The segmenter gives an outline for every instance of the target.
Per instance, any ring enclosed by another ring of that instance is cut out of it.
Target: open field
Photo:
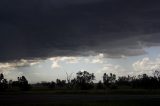
[[[105,106],[129,106],[127,105],[134,106],[159,106],[160,104],[160,95],[158,94],[152,94],[152,95],[148,93],[149,94],[134,94],[132,93],[137,91],[129,91],[125,94],[121,94],[117,91],[96,91],[98,92],[90,91],[76,91],[78,92],[74,91],[57,90],[55,91],[38,91],[18,92],[6,92],[0,93],[0,106],[44,106],[88,106],[98,106],[96,105]],[[139,90],[139,93],[142,93],[143,90]],[[121,91],[121,93],[125,93],[123,92]],[[108,92],[108,94],[106,93],[104,92]]]
[[[64,105],[77,105],[77,104],[86,106],[87,105],[92,105],[94,106],[99,104],[101,105],[105,105],[109,104],[114,106],[125,105],[145,105],[150,106],[154,104],[155,105],[160,105],[160,96],[156,95],[147,95],[149,96],[141,95],[53,95],[45,94],[47,95],[35,94],[37,95],[29,94],[23,94],[21,95],[1,95],[0,98],[1,98],[0,100],[1,106],[11,106],[23,105],[27,106],[42,105],[57,105],[55,106]]]
[[[56,89],[40,88],[34,88],[29,91],[21,91],[18,89],[11,89],[4,92],[0,92],[0,95],[15,94],[56,94],[60,95],[63,94],[61,95],[66,94],[80,94],[95,95],[160,95],[160,90],[158,89],[152,89],[154,90],[150,89],[109,89],[99,90],[95,89],[89,90],[77,90],[61,89]]]

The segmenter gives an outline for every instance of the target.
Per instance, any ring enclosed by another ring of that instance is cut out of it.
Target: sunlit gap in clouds
[[[17,80],[17,76],[18,77],[23,75],[27,77],[30,83],[34,83],[44,81],[55,81],[57,78],[66,80],[67,75],[66,74],[66,73],[70,74],[73,73],[72,78],[76,77],[76,73],[79,71],[83,71],[85,70],[89,72],[94,73],[96,77],[95,82],[97,82],[102,79],[103,73],[113,73],[117,75],[118,76],[129,75],[134,76],[132,75],[137,75],[145,73],[152,75],[154,71],[159,69],[160,62],[160,58],[157,52],[157,57],[151,58],[150,58],[153,53],[152,52],[154,51],[148,51],[149,53],[145,55],[136,57],[130,57],[122,56],[122,58],[114,59],[104,57],[104,53],[100,53],[94,56],[85,56],[87,57],[79,56],[61,56],[51,57],[44,60],[36,59],[38,60],[28,60],[22,59],[18,61],[8,62],[4,63],[0,63],[0,71],[5,75],[7,79]]]
[[[17,75],[24,75],[29,78],[31,82],[34,81],[50,80],[54,80],[57,78],[65,79],[66,77],[66,72],[68,73],[72,73],[76,74],[78,71],[83,70],[92,71],[96,71],[95,68],[98,68],[98,66],[102,65],[104,62],[103,54],[102,53],[95,56],[84,57],[78,56],[80,57],[68,56],[70,57],[65,56],[59,57],[61,56],[53,57],[43,60],[28,60],[22,59],[18,61],[2,63],[0,65],[0,69],[6,76],[7,77],[11,79],[17,79],[15,78],[19,76]],[[93,70],[93,66],[94,66],[94,70]],[[34,78],[38,77],[37,78],[37,79]],[[35,80],[32,80],[33,79]]]

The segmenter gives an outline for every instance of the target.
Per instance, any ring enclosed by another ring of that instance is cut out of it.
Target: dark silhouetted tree
[[[128,75],[127,77],[125,76],[118,77],[117,85],[118,84],[120,86],[127,86],[131,87],[132,85],[132,83],[131,83],[133,79],[135,79],[134,75],[133,77],[132,77]]]
[[[48,87],[52,89],[56,87],[56,83],[53,81],[51,82],[50,82]]]
[[[93,81],[95,78],[94,74],[92,73],[90,73],[86,71],[82,72],[80,70],[77,74],[76,83],[80,88],[81,89],[90,89],[94,87]]]
[[[67,79],[67,86],[68,88],[72,88],[71,79],[73,73],[72,73],[69,75],[66,71]]]
[[[28,83],[27,78],[26,80],[25,76],[21,76],[23,77],[18,77],[18,82],[20,89],[26,91],[30,89],[31,87]]]
[[[100,80],[97,84],[96,88],[99,89],[105,89],[104,85]]]
[[[0,75],[0,91],[3,91],[7,89],[8,87],[8,83],[6,79],[4,77],[2,73]]]
[[[66,80],[62,80],[58,79],[56,81],[56,86],[59,88],[65,88],[66,86]]]
[[[156,70],[155,72],[154,70],[153,76],[154,74],[154,79],[158,80],[157,81],[157,84],[156,84],[159,89],[160,87],[160,71]]]
[[[116,81],[116,75],[111,73],[109,75],[105,73],[104,72],[103,78],[103,82],[106,87],[111,88],[117,88]]]

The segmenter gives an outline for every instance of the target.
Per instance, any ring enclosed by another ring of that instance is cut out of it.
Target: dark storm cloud
[[[157,0],[1,0],[0,3],[0,61],[7,61],[12,60],[23,59],[44,58],[52,56],[83,55],[91,55],[97,53],[105,53],[109,57],[119,57],[123,55],[128,56],[132,56],[144,54],[146,52],[142,49],[145,47],[155,46],[159,45],[160,37],[159,35],[160,31],[160,6],[159,8],[160,2]]]

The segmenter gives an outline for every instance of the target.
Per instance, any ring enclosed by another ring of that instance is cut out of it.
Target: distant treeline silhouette
[[[13,80],[8,81],[5,79],[3,74],[0,74],[0,91],[4,91],[8,89],[20,88],[18,89],[23,90],[25,90],[23,91],[29,90],[33,87],[38,87],[43,88],[45,87],[51,89],[79,89],[83,90],[94,89],[117,89],[122,87],[126,87],[134,89],[160,89],[160,71],[154,71],[153,76],[149,76],[146,74],[144,74],[136,76],[124,76],[118,77],[114,74],[112,73],[108,74],[104,73],[103,76],[103,81],[99,81],[98,83],[94,83],[95,77],[94,73],[90,73],[86,71],[81,72],[80,70],[77,74],[76,72],[76,77],[72,79],[67,75],[67,80],[62,80],[58,79],[54,82],[55,81],[48,82],[44,82],[33,84],[28,84],[28,82],[25,76],[19,77],[18,76],[17,81],[11,81]]]

